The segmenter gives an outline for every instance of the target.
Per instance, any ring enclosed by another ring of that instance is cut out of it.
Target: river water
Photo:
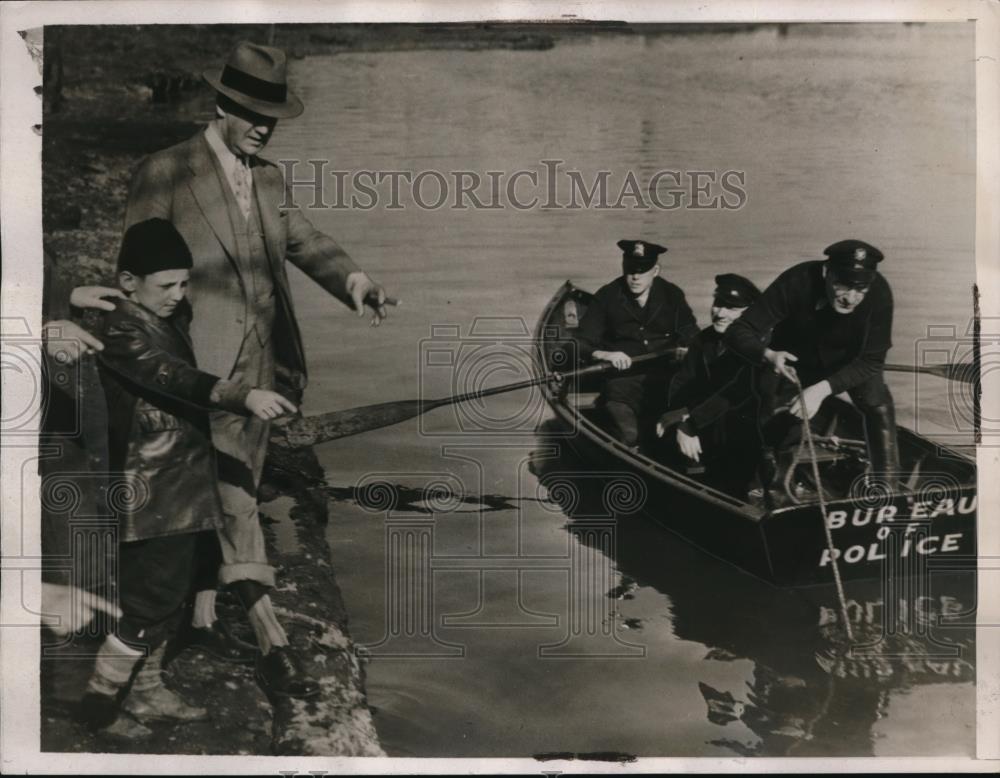
[[[309,209],[309,217],[404,301],[384,327],[370,330],[297,273],[293,282],[312,372],[306,412],[429,396],[525,377],[525,340],[546,301],[566,278],[592,290],[617,274],[619,237],[643,237],[669,246],[663,273],[684,289],[701,323],[706,323],[715,273],[739,272],[764,285],[784,268],[847,236],[879,245],[896,301],[892,362],[942,361],[962,351],[972,307],[975,135],[971,25],[887,25],[766,27],[734,34],[577,34],[546,51],[426,51],[361,53],[296,61],[291,76],[308,109],[300,119],[280,124],[268,157],[328,160],[335,170],[414,171],[544,171],[542,160],[557,160],[589,179],[608,169],[613,201],[630,169],[642,183],[657,171],[743,171],[747,201],[741,209],[420,209],[404,194],[401,208]],[[334,488],[329,537],[355,640],[368,647],[367,687],[382,743],[391,756],[503,756],[603,752],[653,756],[974,754],[975,735],[973,651],[969,629],[949,633],[964,649],[959,658],[927,657],[926,641],[882,642],[873,654],[845,660],[827,624],[835,601],[827,589],[782,593],[700,553],[640,516],[594,518],[612,530],[596,534],[568,519],[538,484],[538,473],[579,467],[546,428],[547,412],[537,396],[525,391],[323,446],[318,453]],[[891,377],[901,422],[952,443],[968,443],[968,410],[942,380]],[[859,586],[848,591],[857,634],[876,635],[885,598],[877,587]],[[968,586],[908,603],[919,621],[972,602]],[[397,485],[393,498],[354,489],[375,481]],[[599,585],[580,588],[574,575],[583,567]]]

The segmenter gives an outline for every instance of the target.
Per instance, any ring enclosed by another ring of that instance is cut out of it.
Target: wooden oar
[[[396,424],[423,414],[436,408],[491,396],[541,384],[605,372],[612,369],[611,363],[602,363],[564,373],[554,373],[518,382],[437,399],[418,399],[390,402],[336,411],[309,417],[297,417],[285,424],[279,423],[273,427],[272,439],[279,444],[292,448],[304,447]],[[638,356],[632,359],[633,365],[676,353],[676,348]]]
[[[927,374],[968,383],[975,383],[979,381],[979,376],[974,363],[947,363],[942,365],[925,366],[890,364],[884,364],[884,370],[896,372],[918,373]]]

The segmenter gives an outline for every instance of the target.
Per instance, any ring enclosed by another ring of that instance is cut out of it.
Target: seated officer
[[[781,448],[798,442],[801,420],[811,419],[828,396],[846,391],[863,415],[872,472],[889,483],[897,481],[899,466],[897,436],[893,400],[884,380],[883,367],[891,342],[893,300],[889,284],[875,268],[884,256],[877,248],[859,240],[840,240],[823,250],[828,259],[801,263],[783,272],[725,334],[725,343],[754,364],[769,365],[773,370],[760,371],[761,430],[766,445]],[[794,383],[796,376],[804,389],[801,401]]]
[[[716,285],[711,312],[711,325],[703,329],[691,346],[680,368],[670,383],[668,393],[669,412],[662,416],[656,430],[659,437],[668,436],[671,453],[684,455],[680,462],[705,464],[707,482],[735,496],[744,497],[755,468],[760,448],[755,415],[756,403],[752,389],[752,370],[748,363],[726,346],[722,335],[762,293],[750,280],[735,274],[723,274],[715,277]]]
[[[602,399],[613,425],[613,434],[626,445],[633,448],[639,445],[639,418],[654,418],[663,408],[663,386],[668,380],[673,368],[668,359],[652,360],[636,370],[630,370],[633,357],[691,343],[698,334],[695,318],[681,289],[660,277],[659,256],[667,251],[666,247],[638,240],[621,240],[616,244],[623,252],[622,275],[597,291],[580,324],[578,340],[582,358],[611,363],[617,372],[606,380]]]

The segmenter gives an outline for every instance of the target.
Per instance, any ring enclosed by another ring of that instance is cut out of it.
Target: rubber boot
[[[893,404],[887,404],[869,407],[864,411],[866,433],[871,467],[871,476],[878,482],[886,484],[894,491],[900,488],[901,479],[897,429]]]
[[[189,705],[178,695],[170,690],[164,685],[162,675],[162,664],[165,651],[165,644],[161,644],[146,660],[136,676],[129,694],[121,707],[138,720],[144,722],[154,721],[175,723],[182,722],[204,721],[209,718],[206,708]]]

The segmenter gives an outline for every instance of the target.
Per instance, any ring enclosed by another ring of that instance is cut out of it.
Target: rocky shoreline
[[[338,588],[325,535],[328,495],[314,485],[323,482],[323,473],[312,450],[271,449],[259,497],[270,559],[278,571],[278,584],[271,596],[302,660],[322,684],[323,693],[314,700],[269,701],[254,681],[253,668],[224,664],[192,648],[180,651],[168,665],[167,682],[190,702],[208,708],[211,721],[173,727],[153,725],[153,735],[133,741],[90,732],[74,721],[74,703],[82,695],[98,642],[81,637],[45,656],[41,663],[41,746],[44,751],[134,753],[333,755],[381,756],[381,750],[364,693],[364,671],[348,632],[346,611]],[[46,249],[57,259],[57,273],[69,284],[111,284],[128,186],[134,169],[145,154],[188,138],[212,114],[213,94],[192,75],[222,57],[237,38],[255,37],[253,29],[202,28],[198,47],[176,27],[145,36],[146,28],[58,28],[45,31],[46,83],[43,134],[43,233]],[[135,69],[136,46],[156,52],[157,61],[171,61],[171,68],[161,68],[159,86],[149,73]],[[223,596],[219,601],[222,616],[253,642],[236,602]]]

